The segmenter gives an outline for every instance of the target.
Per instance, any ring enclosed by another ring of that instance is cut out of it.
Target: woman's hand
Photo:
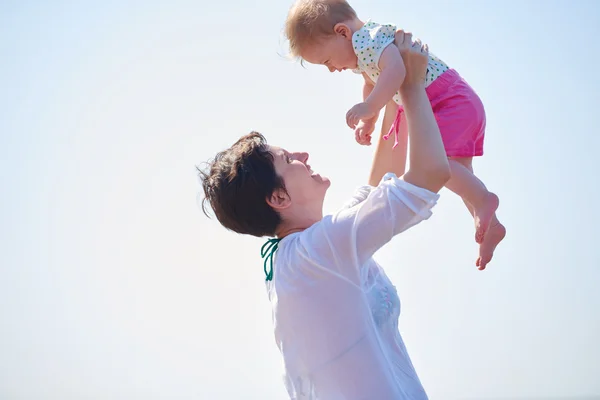
[[[428,45],[423,45],[419,39],[413,41],[411,33],[398,30],[395,35],[395,44],[399,50],[406,68],[406,76],[402,86],[409,85],[424,85],[427,70],[428,60]]]

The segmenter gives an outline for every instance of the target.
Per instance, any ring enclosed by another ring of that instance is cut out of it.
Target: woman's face
[[[313,171],[308,163],[308,153],[304,152],[288,152],[287,150],[274,146],[269,146],[269,150],[274,158],[274,165],[277,175],[283,179],[285,187],[293,205],[309,210],[313,209],[316,211],[321,212],[325,194],[330,185],[329,179],[318,174]]]

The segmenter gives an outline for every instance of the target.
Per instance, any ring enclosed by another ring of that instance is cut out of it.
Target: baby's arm
[[[363,77],[364,77],[363,94],[363,101],[365,101],[371,93],[374,87],[374,86],[373,82],[369,80],[365,73],[362,73]]]
[[[406,76],[406,69],[398,48],[394,44],[390,44],[384,50],[381,55],[378,66],[381,71],[376,84],[369,95],[365,100],[365,103],[369,104],[370,108],[379,112],[389,101],[400,88]]]
[[[371,136],[374,131],[376,123],[378,118],[379,113],[378,111],[371,117],[363,117],[359,123],[355,130],[355,138],[357,142],[362,145],[371,145]],[[374,88],[374,84],[368,76],[367,74],[363,73],[364,81],[363,90],[363,103],[360,104],[366,104],[364,102],[369,96],[372,92]]]
[[[374,84],[368,76],[364,73],[362,73],[364,79],[363,92],[363,101],[366,101],[371,94],[375,86]],[[366,123],[376,123],[379,113],[378,111],[375,116],[371,118],[364,121]]]
[[[402,58],[398,49],[395,44],[389,44],[383,51],[379,60],[378,66],[381,71],[377,82],[363,102],[356,105],[349,110],[346,115],[346,119],[348,126],[354,129],[359,122],[369,120],[377,116],[380,110],[392,99],[394,95],[399,89],[406,75],[406,70]]]

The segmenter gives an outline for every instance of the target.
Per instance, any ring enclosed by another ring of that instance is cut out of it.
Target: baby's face
[[[357,68],[357,59],[352,46],[352,38],[342,35],[337,34],[324,38],[317,44],[308,47],[302,52],[301,57],[308,62],[312,64],[325,65],[331,72]]]

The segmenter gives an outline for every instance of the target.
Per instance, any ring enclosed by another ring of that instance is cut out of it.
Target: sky
[[[90,2],[0,0],[0,178],[3,186],[0,214],[0,399],[285,399],[281,359],[275,344],[259,249],[264,240],[233,234],[202,214],[198,205],[200,187],[195,168],[251,130],[261,131],[270,142],[292,151],[309,151],[312,168],[332,180],[324,211],[333,213],[368,177],[374,147],[360,147],[345,124],[345,112],[361,99],[361,78],[349,72],[330,74],[324,66],[302,66],[286,58],[286,47],[281,32],[290,1],[118,1]],[[476,172],[501,199],[498,215],[509,231],[486,272],[476,271],[472,220],[458,197],[445,189],[431,219],[398,236],[375,256],[398,288],[403,306],[400,329],[418,373],[432,400],[567,398],[600,396],[600,290],[599,212],[597,107],[600,21],[600,4],[592,1],[447,1],[405,2],[355,0],[351,3],[361,18],[397,24],[428,43],[432,52],[458,71],[480,95],[488,112],[485,155],[474,162]]]

